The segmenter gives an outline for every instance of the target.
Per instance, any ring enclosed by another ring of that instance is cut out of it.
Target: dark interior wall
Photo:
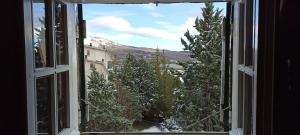
[[[275,63],[275,73],[274,102],[274,134],[278,135],[285,134],[287,135],[292,134],[300,134],[300,127],[299,129],[300,122],[300,60],[300,17],[299,19],[300,1],[298,0],[284,0],[279,7],[278,25],[276,27],[278,31],[276,33]],[[280,6],[282,8],[280,11]]]
[[[300,4],[300,0],[259,0],[259,31],[258,42],[257,85],[257,101],[256,124],[256,131],[257,135],[290,135],[299,134],[300,132],[299,124],[300,120],[300,67],[300,20],[299,16]]]
[[[294,0],[285,0],[282,4],[282,8],[279,14],[275,28],[276,29],[274,71],[274,89],[273,132],[274,134],[283,135],[296,134],[300,132],[300,114],[299,110],[300,106],[300,59],[300,24],[299,13],[300,1]],[[25,53],[23,11],[23,0],[7,0],[1,2],[1,41],[0,46],[1,54],[1,75],[0,73],[1,81],[1,93],[0,104],[1,102],[0,117],[0,135],[22,135],[27,133],[26,95]]]
[[[22,135],[27,133],[27,125],[26,118],[27,120],[26,107],[26,87],[25,64],[25,49],[24,38],[23,7],[23,0],[7,0],[5,1],[1,1],[1,27],[0,34],[1,40],[0,44],[1,48],[1,65],[0,67],[1,71],[0,75],[1,79],[1,86],[0,84],[1,96],[0,101],[1,105],[0,114],[1,112],[0,119],[1,124],[0,127],[0,135]]]

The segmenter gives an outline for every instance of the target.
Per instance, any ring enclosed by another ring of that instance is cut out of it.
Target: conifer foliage
[[[90,131],[133,131],[133,122],[139,122],[144,120],[151,121],[155,123],[161,123],[164,127],[174,131],[223,131],[222,121],[219,119],[221,80],[221,60],[222,54],[221,45],[222,39],[221,34],[223,17],[220,9],[215,9],[213,3],[205,3],[205,7],[202,8],[202,16],[196,19],[194,27],[198,33],[191,33],[188,29],[184,34],[184,38],[180,38],[185,50],[190,52],[190,56],[196,60],[192,62],[181,63],[184,69],[180,71],[174,71],[170,66],[170,62],[165,57],[157,48],[156,57],[151,61],[147,61],[142,58],[137,58],[129,53],[124,61],[115,60],[113,68],[109,75],[109,81],[105,80],[103,76],[96,71],[95,67],[92,67],[92,72],[89,77],[88,88],[89,92],[88,97],[90,112],[90,120],[88,123]]]
[[[218,118],[217,113],[219,109],[220,93],[221,85],[220,68],[220,64],[222,55],[221,46],[221,38],[222,22],[223,18],[221,14],[221,10],[215,9],[213,3],[205,3],[205,7],[202,10],[202,18],[198,18],[196,19],[194,28],[196,29],[198,33],[193,35],[188,30],[184,35],[185,39],[181,38],[181,41],[184,46],[184,50],[187,50],[191,52],[191,57],[196,59],[198,61],[191,63],[184,63],[185,70],[182,76],[184,81],[181,90],[176,93],[177,101],[176,103],[177,107],[177,120],[180,125],[184,130],[201,131],[218,131],[222,130],[222,124]]]
[[[90,115],[90,120],[88,123],[88,127],[89,131],[126,131],[131,130],[132,121],[131,121],[122,115],[122,113],[124,109],[117,101],[116,96],[116,92],[117,92],[112,83],[108,82],[105,80],[103,75],[96,71],[96,69],[94,66],[91,68],[92,72],[89,77],[90,81],[88,83],[88,91],[89,89],[88,98],[88,102],[90,110],[89,117]]]

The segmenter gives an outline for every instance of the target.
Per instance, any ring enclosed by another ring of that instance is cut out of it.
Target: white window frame
[[[79,134],[78,125],[78,108],[77,101],[78,103],[77,94],[77,76],[76,47],[76,30],[71,27],[76,26],[75,13],[75,4],[68,3],[63,0],[49,0],[51,4],[49,11],[51,11],[51,17],[49,17],[50,24],[51,25],[47,26],[48,31],[51,31],[51,36],[46,40],[50,40],[51,47],[52,55],[50,55],[52,63],[56,63],[55,47],[54,42],[55,44],[54,30],[52,26],[55,24],[53,17],[54,17],[54,2],[56,1],[64,4],[66,9],[64,15],[65,13],[65,30],[66,38],[65,36],[66,54],[66,59],[67,65],[57,65],[53,64],[49,67],[35,68],[33,40],[33,29],[32,0],[23,0],[24,25],[25,45],[26,70],[27,96],[27,122],[28,126],[27,135],[37,135],[37,115],[35,87],[36,80],[40,77],[53,76],[52,80],[54,84],[52,87],[57,90],[56,82],[57,84],[56,74],[68,72],[68,77],[67,102],[67,128],[63,129],[59,134],[58,131],[58,122],[57,103],[56,99],[57,95],[56,90],[53,90],[52,95],[54,95],[51,100],[52,107],[56,108],[50,110],[52,111],[51,120],[52,127],[51,131],[53,135],[62,135]]]
[[[232,115],[232,129],[242,129],[243,134],[256,134],[256,116],[257,106],[256,102],[257,98],[257,87],[256,89],[257,81],[257,59],[258,31],[258,0],[243,0],[239,1],[235,1],[234,4],[235,9],[234,9],[233,44],[233,74],[232,103],[233,108]]]

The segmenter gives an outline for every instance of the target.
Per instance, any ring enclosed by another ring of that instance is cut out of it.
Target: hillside
[[[103,38],[97,37],[88,37],[89,40],[84,42],[86,43],[84,44],[91,44],[94,46],[100,47],[103,48],[103,45],[115,58],[115,55],[118,59],[123,60],[125,59],[127,54],[129,53],[133,55],[138,58],[143,58],[147,60],[151,60],[154,58],[155,58],[156,49],[151,48],[139,47],[130,46],[118,44],[114,42]],[[167,60],[171,63],[182,62],[192,61],[195,60],[189,57],[189,52],[185,51],[176,51],[164,50],[164,54],[165,54]],[[163,51],[161,50],[160,50],[161,52]]]
[[[127,54],[129,53],[133,55],[138,58],[143,58],[147,60],[151,60],[151,59],[155,58],[156,49],[148,48],[137,47],[121,45],[114,45],[106,47],[113,56],[117,56],[118,58],[122,60],[125,59]],[[179,61],[184,62],[190,61],[194,60],[190,58],[188,52],[180,51],[173,51],[165,50],[164,53],[166,57],[167,60],[172,63]]]

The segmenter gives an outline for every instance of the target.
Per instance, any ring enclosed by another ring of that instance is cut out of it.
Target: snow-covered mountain
[[[142,58],[148,60],[153,60],[155,57],[156,49],[153,48],[137,47],[126,45],[124,45],[118,44],[110,40],[104,38],[98,37],[87,37],[85,40],[85,45],[89,45],[92,44],[92,46],[99,47],[103,48],[103,46],[113,55],[111,56],[116,56],[118,59],[123,60],[125,59],[128,53],[132,54],[133,55],[137,58]],[[185,51],[176,51],[164,50],[164,54],[165,54],[167,60],[171,63],[182,62],[193,61],[195,60],[189,57],[189,52]]]
[[[91,45],[97,47],[102,46],[106,46],[115,45],[116,43],[110,40],[100,37],[95,37],[87,36],[89,37],[85,38],[84,43],[87,45],[93,44]]]

